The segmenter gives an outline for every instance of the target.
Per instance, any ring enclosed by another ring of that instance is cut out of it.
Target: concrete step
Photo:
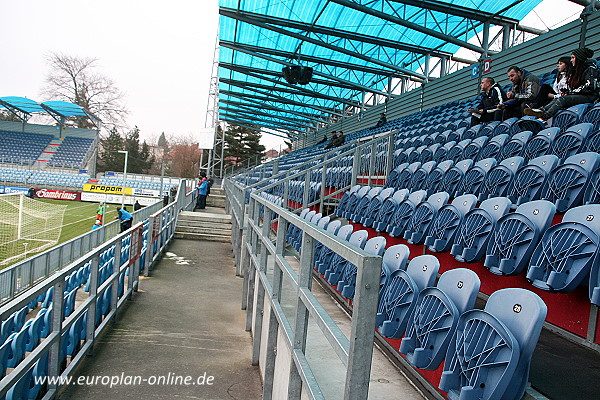
[[[214,222],[206,221],[199,223],[197,221],[183,220],[178,220],[177,227],[186,227],[193,228],[200,227],[198,228],[219,229],[224,229],[230,231],[232,227],[232,223],[228,223]]]
[[[207,197],[207,204],[208,206],[219,207],[224,208],[226,203],[225,200],[225,196],[223,195],[214,195],[211,190],[211,194]]]
[[[228,230],[226,227],[221,227],[195,226],[190,226],[182,225],[178,224],[176,228],[176,232],[189,233],[196,233],[207,234],[207,235],[211,234],[221,236],[231,236],[231,225]]]
[[[203,222],[222,223],[231,224],[231,216],[224,214],[216,214],[200,212],[195,212],[187,211],[179,214],[178,220],[179,222],[188,221],[193,221],[196,223],[200,224]]]
[[[196,233],[178,232],[177,229],[174,235],[176,239],[182,239],[194,240],[209,241],[220,242],[231,243],[231,236],[225,236],[208,234]]]

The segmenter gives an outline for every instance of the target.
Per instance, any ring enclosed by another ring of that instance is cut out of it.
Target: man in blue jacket
[[[118,216],[114,219],[118,219],[122,222],[120,222],[121,228],[121,232],[124,232],[130,228],[131,228],[132,224],[132,218],[133,220],[132,214],[128,212],[125,208],[117,207],[117,210]]]
[[[205,209],[206,205],[206,200],[208,191],[209,183],[206,177],[203,177],[201,182],[198,187],[198,191],[197,208],[201,209]]]

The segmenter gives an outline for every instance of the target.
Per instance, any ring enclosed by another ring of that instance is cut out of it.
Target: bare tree
[[[124,105],[124,96],[111,79],[96,71],[97,58],[81,58],[58,53],[50,53],[47,58],[50,68],[42,94],[47,100],[63,100],[79,105],[86,111],[102,121],[107,128],[124,127],[124,120],[128,112]],[[93,125],[88,121],[79,119],[75,123],[76,127],[89,128]]]

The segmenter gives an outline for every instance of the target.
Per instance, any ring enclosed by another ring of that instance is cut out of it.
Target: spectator
[[[320,141],[316,144],[321,144],[327,142],[327,140],[328,140],[326,135],[324,133],[323,139],[322,137],[321,141]]]
[[[26,195],[25,196],[30,198],[33,199],[35,198],[35,191],[36,191],[34,187],[30,187]]]
[[[102,227],[102,223],[101,220],[97,219],[96,219],[95,223],[92,228],[92,230],[94,230]]]
[[[377,122],[375,127],[380,127],[386,124],[387,123],[387,119],[385,113],[381,113],[380,116],[379,120]]]
[[[501,121],[503,112],[498,106],[505,100],[505,95],[499,85],[490,77],[485,77],[481,80],[480,87],[482,91],[480,104],[478,105],[476,109],[469,109],[468,112],[472,115],[471,122],[471,126],[477,125],[481,122]]]
[[[345,139],[344,135],[342,131],[340,131],[338,137],[337,137],[333,147],[338,147],[343,145],[345,141]]]
[[[118,216],[114,218],[120,220],[121,232],[124,232],[130,228],[131,228],[132,224],[132,220],[133,218],[132,214],[128,212],[125,208],[117,207],[117,210]]]
[[[540,90],[540,82],[538,77],[532,74],[527,71],[516,66],[513,66],[508,69],[507,74],[512,84],[512,88],[508,91],[506,96],[508,100],[504,102],[502,108],[504,108],[504,119],[512,117],[517,117],[519,118],[523,116],[523,111],[526,107],[526,104],[534,102]]]
[[[335,144],[337,140],[337,135],[336,131],[333,131],[332,134],[331,138],[329,142],[324,148],[325,149],[329,149],[335,147]]]
[[[525,109],[526,115],[534,116],[546,120],[554,116],[558,111],[578,104],[594,102],[598,97],[598,90],[599,76],[595,61],[592,59],[594,52],[587,48],[578,48],[572,52],[571,58],[571,62],[574,68],[572,72],[567,78],[567,90],[559,97],[554,98],[550,103],[538,109]]]
[[[139,210],[143,207],[142,206],[137,199],[134,204],[134,211],[138,211]]]
[[[197,208],[201,209],[205,209],[206,205],[206,201],[208,188],[209,184],[208,180],[206,178],[202,178],[201,182],[198,186],[197,191],[198,189]]]
[[[562,93],[567,91],[567,78],[572,72],[573,67],[569,57],[560,57],[557,62],[557,72],[555,80],[552,86],[545,84],[541,86],[540,90],[535,102],[528,108],[539,108],[547,104],[556,97],[560,97]]]

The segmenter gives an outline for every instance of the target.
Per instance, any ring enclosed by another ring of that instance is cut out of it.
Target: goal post
[[[31,255],[47,249],[57,244],[61,235],[66,205],[49,204],[38,200],[28,198],[22,194],[1,194],[0,199],[0,268],[14,263]]]

